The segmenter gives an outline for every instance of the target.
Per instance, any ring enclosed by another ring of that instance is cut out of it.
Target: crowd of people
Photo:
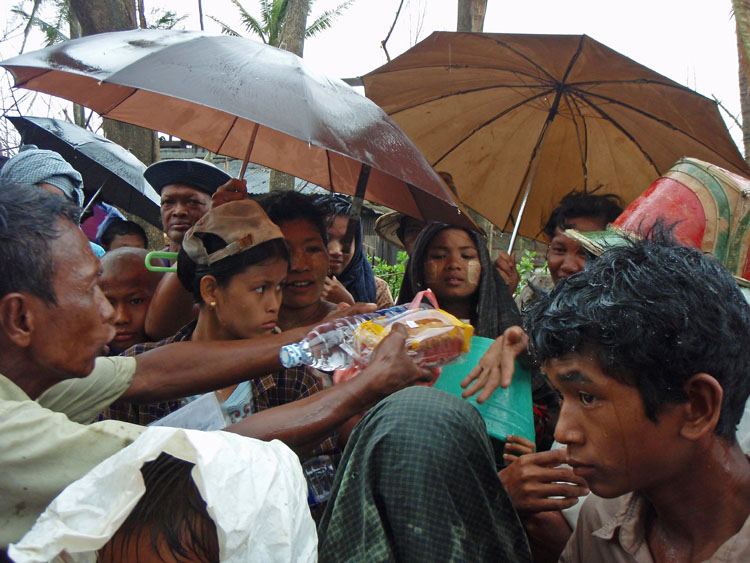
[[[304,556],[327,561],[743,561],[750,553],[750,464],[736,435],[750,391],[749,305],[737,281],[723,264],[738,261],[727,253],[718,259],[675,236],[675,226],[653,216],[627,231],[607,229],[632,211],[612,195],[571,191],[551,213],[542,229],[548,240],[549,283],[532,277],[521,310],[512,298],[519,280],[512,255],[503,252],[494,263],[481,232],[392,213],[380,218],[377,231],[410,254],[396,304],[408,304],[422,290],[431,289],[441,308],[474,327],[474,334],[494,341],[477,365],[467,369],[463,395],[481,403],[510,384],[516,359],[531,370],[535,438],[489,438],[483,417],[465,400],[428,386],[436,376],[407,355],[405,329],[397,323],[358,375],[338,380],[328,372],[306,366],[283,368],[278,352],[324,321],[395,305],[387,283],[373,275],[349,198],[285,192],[250,197],[243,182],[201,160],[163,161],[151,165],[144,175],[161,197],[161,213],[174,271],[159,273],[146,267],[148,239],[137,224],[117,219],[106,226],[97,246],[79,229],[82,177],[57,154],[31,147],[6,162],[0,172],[0,436],[0,560],[43,560],[38,541],[54,543],[49,520],[65,516],[48,508],[107,464],[163,430],[164,419],[182,414],[183,428],[203,428],[207,398],[220,425],[206,431],[237,434],[242,448],[263,448],[282,442],[294,464],[268,461],[293,484],[258,496],[254,511],[284,520],[274,495],[288,508],[308,500],[303,523],[272,530],[261,516],[251,523],[264,533],[225,529],[219,513],[251,509],[207,494],[204,461],[189,461],[167,446],[140,465],[145,491],[96,542],[53,544],[69,554],[88,550],[104,561],[166,560],[219,561],[246,540],[248,550],[276,544],[278,561],[290,557],[283,544],[307,545],[312,533],[318,548]],[[595,256],[586,243],[606,231],[622,239]],[[230,488],[247,486],[239,477]]]

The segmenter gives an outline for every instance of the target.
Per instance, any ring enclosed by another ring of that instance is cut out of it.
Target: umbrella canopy
[[[23,143],[36,145],[41,148],[57,152],[82,175],[86,200],[90,200],[99,190],[102,200],[140,217],[161,229],[160,214],[160,197],[145,180],[142,173],[147,167],[131,153],[119,145],[109,140],[69,122],[50,118],[23,116],[6,116],[13,124],[21,135]]]
[[[15,76],[15,86],[53,94],[92,108],[102,116],[165,132],[195,143],[215,153],[242,158],[300,177],[325,188],[345,193],[354,193],[364,165],[369,175],[366,198],[416,217],[474,226],[443,183],[411,141],[381,109],[340,80],[328,78],[309,70],[298,56],[245,38],[209,35],[193,31],[135,30],[84,37],[6,60],[1,64]]]
[[[462,200],[505,231],[516,222],[526,188],[530,187],[528,203],[520,225],[520,235],[538,237],[542,223],[564,194],[574,189],[617,193],[627,205],[684,155],[699,158],[745,175],[749,169],[730,137],[716,103],[635,62],[587,36],[534,35],[436,32],[397,58],[363,77],[367,96],[381,106],[413,140],[436,170],[451,172]]]

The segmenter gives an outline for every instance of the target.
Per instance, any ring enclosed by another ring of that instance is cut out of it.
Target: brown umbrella
[[[455,202],[454,197],[410,140],[381,109],[341,81],[325,77],[308,69],[296,55],[251,40],[189,31],[135,30],[84,37],[6,60],[1,65],[14,75],[16,86],[57,95],[91,108],[102,116],[168,133],[195,143],[215,153],[237,157],[286,172],[336,192],[363,194],[366,185],[368,199],[425,220],[433,219],[474,227],[470,219]]]
[[[648,69],[587,36],[526,35],[436,32],[397,58],[363,77],[367,96],[383,108],[413,140],[436,170],[450,172],[456,182],[460,199],[504,230],[515,224],[524,236],[537,237],[544,219],[564,195],[572,189],[615,192],[628,204],[683,156],[697,157],[746,176],[749,170],[720,117],[716,103]]]

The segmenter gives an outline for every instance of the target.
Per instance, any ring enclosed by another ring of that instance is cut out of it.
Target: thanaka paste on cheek
[[[438,275],[439,268],[437,263],[432,261],[427,261],[424,265],[424,273],[425,283],[429,285],[437,282],[439,278]]]
[[[469,260],[467,267],[467,281],[471,284],[478,284],[481,274],[481,263],[477,260]]]

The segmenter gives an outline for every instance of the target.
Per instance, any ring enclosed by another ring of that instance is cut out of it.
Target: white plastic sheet
[[[57,496],[27,534],[16,544],[10,546],[8,554],[17,563],[45,562],[66,563],[95,563],[96,553],[115,533],[145,491],[140,469],[144,462],[155,459],[163,452],[195,464],[191,474],[217,528],[221,561],[236,563],[251,561],[304,562],[317,560],[317,534],[307,503],[307,485],[297,456],[281,441],[264,442],[225,432],[207,432],[161,427],[149,427],[135,442],[104,461],[82,478],[70,485]]]

